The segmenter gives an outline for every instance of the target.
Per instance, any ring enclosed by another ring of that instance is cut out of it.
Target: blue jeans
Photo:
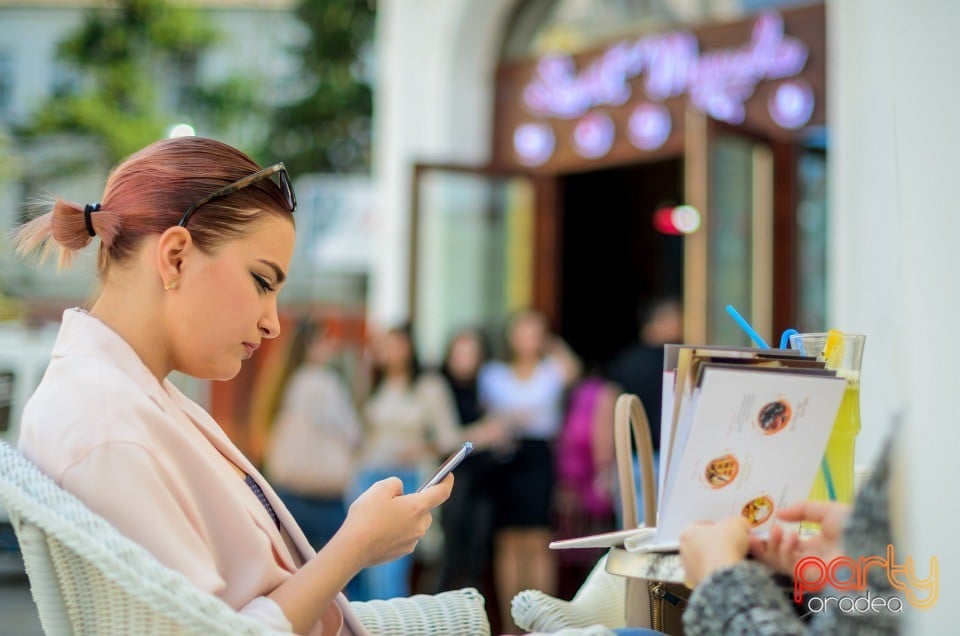
[[[279,487],[275,490],[306,536],[311,545],[317,550],[321,549],[339,529],[346,518],[346,509],[343,498],[326,498],[305,496]],[[361,594],[359,576],[351,580],[343,591],[350,600]]]
[[[378,599],[387,599],[410,596],[410,579],[413,561],[411,554],[392,561],[367,568],[360,572],[361,586],[360,597],[350,599],[364,601]],[[419,486],[419,473],[416,468],[402,467],[392,468],[372,468],[360,470],[356,480],[357,496],[378,481],[393,476],[401,479],[404,493],[413,493]]]

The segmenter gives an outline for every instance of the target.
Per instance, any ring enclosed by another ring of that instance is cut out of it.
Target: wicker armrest
[[[219,598],[199,589],[181,573],[166,567],[144,548],[121,534],[105,520],[92,512],[77,498],[63,490],[14,448],[0,441],[0,501],[6,508],[18,537],[32,592],[45,633],[54,636],[77,634],[156,634],[273,636],[272,632],[263,624],[238,613]]]
[[[350,603],[352,608],[366,628],[378,636],[418,636],[439,635],[489,636],[490,628],[484,608],[484,597],[473,587],[431,595],[415,595],[410,597]]]

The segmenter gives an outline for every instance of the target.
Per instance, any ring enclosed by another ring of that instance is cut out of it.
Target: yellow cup
[[[810,500],[826,500],[852,503],[854,496],[854,473],[855,439],[861,428],[860,407],[860,372],[865,336],[861,334],[847,334],[835,331],[827,333],[796,334],[790,337],[791,348],[800,350],[807,355],[816,356],[827,363],[826,367],[837,371],[838,375],[846,379],[847,385],[822,460],[809,496]]]

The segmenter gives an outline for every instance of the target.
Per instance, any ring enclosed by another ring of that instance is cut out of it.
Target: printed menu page
[[[768,528],[777,509],[806,499],[812,485],[845,389],[845,381],[832,372],[805,368],[776,368],[705,363],[696,372],[691,393],[677,413],[658,515],[657,542],[674,542],[689,523],[702,520],[717,520],[739,514],[747,518],[756,530]]]

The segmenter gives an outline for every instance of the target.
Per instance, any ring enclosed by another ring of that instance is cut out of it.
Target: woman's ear
[[[158,241],[156,253],[157,266],[164,288],[170,290],[178,287],[184,264],[193,248],[192,237],[187,229],[179,226],[175,226],[165,230]]]

